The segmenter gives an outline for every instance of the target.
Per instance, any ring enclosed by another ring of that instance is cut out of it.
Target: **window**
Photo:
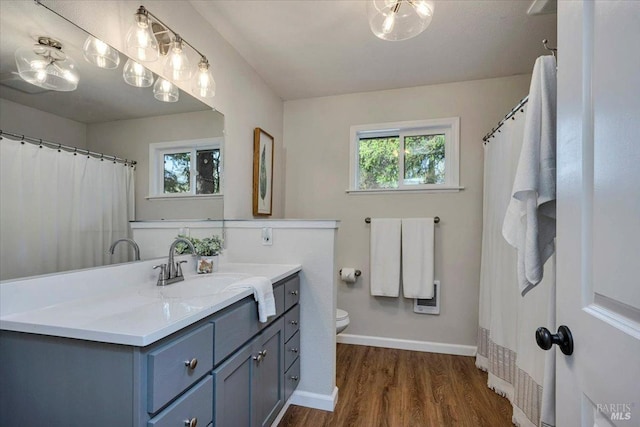
[[[349,191],[356,192],[371,192],[409,190],[459,190],[459,118],[444,119],[351,126],[351,183]]]
[[[150,143],[150,198],[159,197],[173,197],[208,196],[221,194],[221,188],[222,158],[221,154],[222,138],[213,138],[209,139],[158,143]]]

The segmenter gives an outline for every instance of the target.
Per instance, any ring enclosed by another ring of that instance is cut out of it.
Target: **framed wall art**
[[[253,177],[253,216],[268,216],[272,215],[272,201],[274,138],[271,135],[260,128],[255,128],[254,133]]]

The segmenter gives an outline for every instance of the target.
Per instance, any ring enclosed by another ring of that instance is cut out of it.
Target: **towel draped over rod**
[[[371,219],[370,217],[366,217],[365,219],[365,223],[369,224],[371,223]],[[438,223],[440,222],[440,218],[437,216],[435,217],[434,218],[434,223]]]

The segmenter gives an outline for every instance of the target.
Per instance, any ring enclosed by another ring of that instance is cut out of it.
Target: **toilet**
[[[347,311],[341,309],[337,309],[336,314],[336,334],[339,334],[346,329],[350,322],[349,315]]]

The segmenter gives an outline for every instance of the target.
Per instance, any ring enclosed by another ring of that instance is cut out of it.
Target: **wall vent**
[[[440,286],[440,281],[435,279],[434,284],[434,294],[433,298],[429,299],[414,299],[414,312],[421,314],[440,314],[440,295],[441,291]]]

